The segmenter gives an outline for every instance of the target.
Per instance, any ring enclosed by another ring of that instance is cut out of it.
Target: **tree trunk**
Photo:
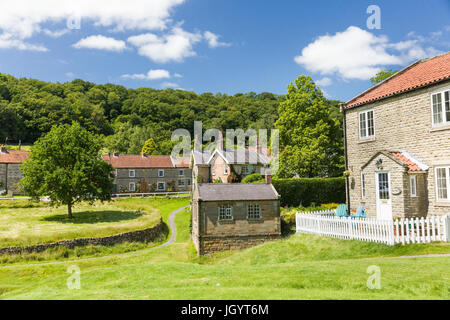
[[[69,219],[72,219],[73,218],[72,211],[72,205],[70,202],[68,205],[68,215]]]

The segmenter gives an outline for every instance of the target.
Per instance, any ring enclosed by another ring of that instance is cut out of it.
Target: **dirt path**
[[[170,213],[168,221],[169,227],[170,232],[171,230],[171,236],[168,241],[160,245],[150,248],[143,249],[141,250],[123,253],[114,254],[105,256],[98,257],[84,258],[72,260],[59,261],[42,263],[30,264],[20,264],[22,265],[14,264],[10,265],[0,266],[0,269],[4,268],[27,267],[40,266],[61,264],[78,262],[83,261],[95,260],[113,257],[130,255],[147,251],[167,246],[173,244],[176,238],[177,232],[175,222],[175,218],[178,213],[190,206],[185,206],[174,211]]]

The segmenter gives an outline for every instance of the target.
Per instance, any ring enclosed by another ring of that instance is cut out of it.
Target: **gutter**
[[[341,104],[341,111],[343,114],[344,137],[344,144],[345,164],[345,171],[349,170],[348,163],[348,155],[347,136],[347,132],[346,115],[346,111],[347,111],[344,107],[345,104]],[[350,199],[350,185],[349,176],[346,176],[346,197],[348,212],[349,213],[351,212]]]

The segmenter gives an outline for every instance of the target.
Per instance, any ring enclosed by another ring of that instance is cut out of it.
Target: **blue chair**
[[[366,218],[367,216],[366,211],[364,207],[364,205],[360,205],[357,210],[357,214],[356,214],[355,218]]]
[[[339,205],[337,208],[336,216],[339,217],[346,217],[348,214],[347,209],[347,205],[345,204],[341,204],[343,205]]]

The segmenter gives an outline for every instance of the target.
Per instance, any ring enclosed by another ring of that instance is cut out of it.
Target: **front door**
[[[377,213],[377,219],[382,220],[392,220],[392,204],[390,188],[390,174],[387,170],[382,172],[376,172],[376,191]]]

